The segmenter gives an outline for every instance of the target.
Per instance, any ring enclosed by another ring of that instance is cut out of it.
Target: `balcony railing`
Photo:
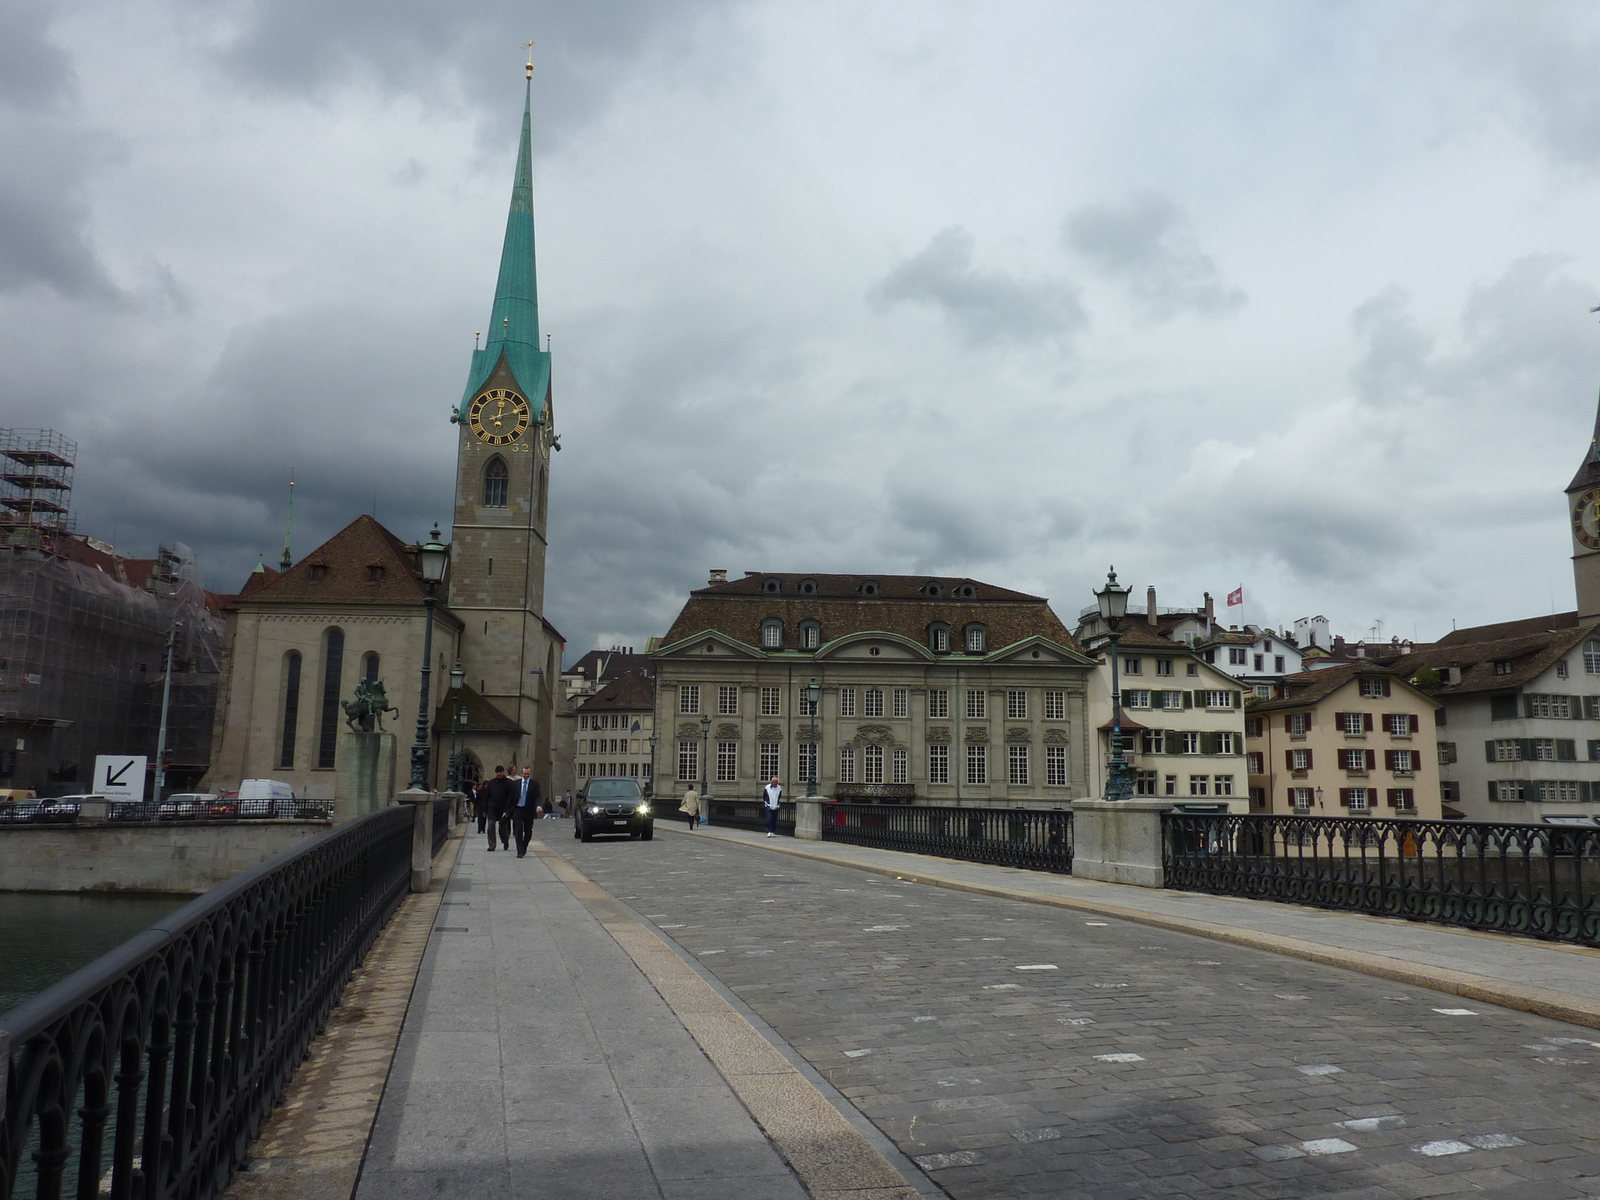
[[[1071,872],[1073,844],[1071,811],[981,808],[926,805],[888,805],[825,803],[822,808],[823,840],[1012,867],[1062,873]]]
[[[1600,827],[1309,816],[1168,814],[1163,817],[1165,882],[1171,888],[1371,913],[1590,946],[1600,946]]]
[[[231,879],[9,1013],[0,1014],[0,1062],[6,1072],[0,1128],[0,1200],[24,1195],[206,1200],[219,1196],[242,1163],[314,1036],[321,1030],[347,979],[410,886],[414,815],[402,806],[360,818]]]
[[[714,796],[709,799],[707,822],[714,825],[758,831],[765,831],[764,804],[757,800],[725,800]],[[794,803],[783,800],[780,804],[777,828],[780,834],[792,835],[795,827]],[[658,812],[658,819],[669,821],[680,815],[673,811]]]

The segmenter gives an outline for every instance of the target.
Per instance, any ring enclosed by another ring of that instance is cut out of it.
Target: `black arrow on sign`
[[[120,769],[113,773],[109,765],[108,766],[105,784],[108,787],[123,782],[123,777],[131,768],[136,760],[131,760]]]

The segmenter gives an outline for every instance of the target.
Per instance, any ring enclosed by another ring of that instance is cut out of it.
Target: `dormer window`
[[[981,653],[986,651],[986,628],[980,624],[971,624],[965,628],[965,643],[968,653]]]
[[[378,583],[382,581],[384,577],[384,566],[379,563],[368,563],[366,569],[368,582]]]
[[[1498,660],[1493,663],[1494,673],[1497,675],[1508,675],[1512,673],[1513,667],[1513,663],[1509,660]]]
[[[860,588],[860,594],[864,596],[875,596],[879,594],[879,587],[877,582],[872,580],[866,580],[861,583]]]
[[[820,626],[818,622],[811,620],[801,621],[799,628],[799,641],[801,650],[816,650],[820,644]]]
[[[781,582],[776,579],[767,579],[762,586],[765,593],[774,594],[781,592]]]
[[[326,564],[318,562],[309,565],[309,577],[311,581],[321,581],[325,578],[327,569]]]
[[[950,635],[948,625],[942,622],[935,622],[929,628],[929,643],[932,650],[937,653],[944,653],[950,650]]]
[[[776,618],[770,618],[762,621],[761,632],[761,644],[763,649],[781,649],[783,640],[783,622]]]
[[[971,583],[960,585],[956,591],[956,595],[962,599],[974,599],[976,596],[976,589]]]
[[[811,579],[806,579],[801,582],[799,590],[802,595],[813,595],[817,593],[818,588],[815,580]]]
[[[936,598],[942,596],[942,585],[937,581],[929,581],[924,586],[922,590],[924,595],[931,598]]]

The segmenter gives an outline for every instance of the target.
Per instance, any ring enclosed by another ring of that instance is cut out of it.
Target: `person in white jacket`
[[[770,782],[763,790],[763,801],[766,824],[766,837],[775,837],[781,796],[781,788],[777,777],[773,777]]]

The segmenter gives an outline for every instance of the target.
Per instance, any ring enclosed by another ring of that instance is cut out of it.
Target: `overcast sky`
[[[708,569],[958,574],[1047,595],[1069,625],[1113,562],[1125,582],[1179,606],[1244,585],[1247,621],[1278,624],[1322,612],[1340,633],[1416,636],[1573,606],[1563,489],[1588,445],[1600,372],[1600,72],[1600,9],[1591,3],[820,2],[448,3],[444,0],[0,1],[0,422],[54,428],[78,440],[77,527],[140,556],[171,540],[195,547],[209,587],[233,592],[260,556],[277,562],[289,469],[296,470],[296,557],[366,510],[408,540],[449,519],[456,432],[447,420],[490,305],[520,122],[522,42],[535,37],[535,186],[542,322],[554,338],[557,432],[547,614],[579,652],[660,634]]]

